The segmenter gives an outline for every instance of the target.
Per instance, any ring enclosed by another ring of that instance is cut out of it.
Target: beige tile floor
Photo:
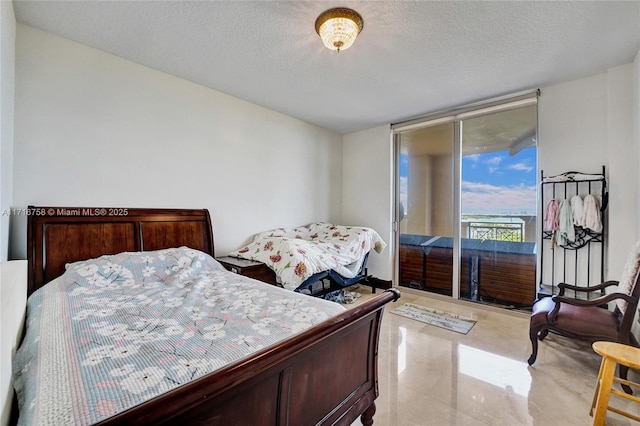
[[[401,289],[402,298],[394,304],[387,305],[381,330],[379,354],[379,394],[374,424],[380,426],[456,425],[563,425],[591,425],[592,421],[589,411],[601,358],[592,351],[589,344],[575,341],[551,334],[541,343],[536,363],[531,368],[526,362],[531,350],[528,335],[528,314],[483,306],[468,302],[459,302],[415,290]],[[465,335],[439,328],[393,314],[390,310],[407,302],[450,312],[477,320],[477,324]],[[612,404],[640,415],[640,405],[626,400],[616,400],[612,399]],[[606,419],[608,425],[626,425],[639,424],[611,412]],[[359,291],[362,295],[361,300],[370,296],[370,290],[363,287]],[[629,378],[637,381],[639,377],[631,372]]]

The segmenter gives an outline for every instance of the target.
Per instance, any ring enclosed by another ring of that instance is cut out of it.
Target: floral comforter
[[[20,410],[19,424],[92,424],[161,394],[304,330],[345,310],[340,305],[280,289],[227,271],[211,257],[198,251],[183,247],[152,252],[123,253],[68,265],[65,274],[33,293],[27,304],[27,334],[14,359],[14,385],[18,395]]]
[[[294,290],[308,278],[317,273],[332,270],[347,278],[354,277],[359,271],[366,254],[373,250],[380,253],[387,245],[374,229],[364,227],[335,225],[329,223],[319,222],[295,228],[281,228],[256,234],[250,244],[228,255],[256,261],[264,263],[274,271],[284,288]]]

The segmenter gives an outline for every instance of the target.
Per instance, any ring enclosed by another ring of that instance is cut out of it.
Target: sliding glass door
[[[465,111],[394,128],[397,157],[397,180],[398,278],[401,286],[484,303],[494,303],[501,306],[522,307],[531,305],[535,297],[537,217],[536,189],[537,167],[537,107],[535,98],[522,101],[493,105],[489,108]]]
[[[399,271],[401,284],[412,288],[452,295],[453,287],[453,257],[454,217],[451,213],[454,205],[453,163],[454,159],[454,123],[449,123],[400,134],[400,164],[399,211],[400,243],[404,247],[400,254],[402,267]]]

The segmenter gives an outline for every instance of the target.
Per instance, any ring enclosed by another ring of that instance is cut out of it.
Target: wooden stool
[[[618,378],[614,376],[616,365],[618,364],[638,370],[640,369],[640,349],[630,346],[612,342],[599,341],[592,344],[594,351],[603,357],[596,385],[590,413],[594,418],[593,425],[604,425],[607,411],[608,410],[640,422],[640,417],[613,407],[609,407],[609,398],[611,393],[630,400],[640,403],[640,398],[612,388],[614,381],[628,386],[632,386],[640,388],[640,384]]]

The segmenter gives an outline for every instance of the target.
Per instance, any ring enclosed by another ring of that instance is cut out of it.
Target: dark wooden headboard
[[[107,254],[114,254],[126,251],[146,251],[185,246],[202,251],[214,256],[214,244],[212,227],[208,209],[159,209],[29,206],[27,237],[28,279],[28,295],[64,272],[67,263],[94,258]]]

